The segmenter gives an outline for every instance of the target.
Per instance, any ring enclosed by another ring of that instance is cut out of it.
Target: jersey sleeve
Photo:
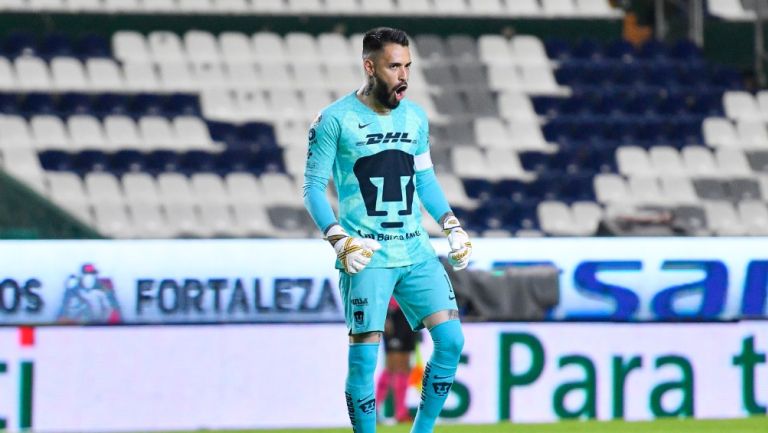
[[[335,158],[340,129],[338,122],[334,118],[320,114],[310,128],[308,136],[308,150],[304,176],[303,194],[305,206],[319,229],[324,233],[330,225],[336,222],[336,218],[325,193]]]
[[[435,173],[430,153],[429,130],[429,124],[425,113],[419,107],[417,111],[420,117],[419,141],[414,159],[414,165],[417,193],[428,213],[437,221],[446,213],[452,211],[443,191],[438,182]]]
[[[311,126],[308,135],[308,148],[307,159],[305,169],[305,175],[329,179],[335,158],[341,129],[337,119],[331,116],[321,113]]]

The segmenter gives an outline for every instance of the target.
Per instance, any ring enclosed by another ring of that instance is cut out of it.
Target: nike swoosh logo
[[[449,296],[449,300],[454,300],[455,298],[455,296]]]
[[[369,399],[373,397],[373,394],[370,394],[370,395],[361,399],[358,399],[357,401],[358,403]]]
[[[374,122],[370,122],[366,124],[360,124],[359,122],[358,127],[360,129],[361,129],[365,128]]]

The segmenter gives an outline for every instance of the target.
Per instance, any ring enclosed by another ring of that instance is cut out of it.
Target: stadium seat
[[[740,236],[746,234],[747,229],[742,222],[731,203],[724,201],[709,201],[704,203],[704,208],[708,225],[714,234],[720,236]]]
[[[19,57],[14,60],[15,75],[18,85],[22,90],[31,91],[41,91],[50,89],[52,85],[51,79],[47,64],[41,59],[37,57]]]
[[[115,176],[109,173],[89,173],[85,175],[84,180],[85,190],[89,200],[92,205],[103,204],[108,204],[123,205],[124,201],[124,197],[118,181]]]
[[[768,235],[768,210],[764,202],[757,200],[746,200],[738,202],[737,207],[738,215],[742,222],[748,235],[752,235],[763,236]]]
[[[727,146],[740,146],[740,138],[731,122],[723,118],[710,118],[705,119],[703,123],[703,133],[705,144],[712,147]]]
[[[768,132],[765,123],[761,120],[753,120],[741,119],[736,125],[736,129],[739,142],[744,149],[764,149],[768,148]]]
[[[70,141],[63,122],[59,117],[50,115],[34,116],[30,121],[30,125],[35,147],[39,149],[60,149],[65,150],[70,149]]]
[[[630,201],[631,196],[625,181],[621,176],[614,174],[599,174],[594,177],[594,189],[598,202],[605,204],[626,202]]]
[[[123,80],[122,74],[117,64],[112,59],[98,58],[90,58],[86,60],[85,68],[90,90],[98,92],[117,91],[124,89],[126,85]]]
[[[262,63],[284,63],[286,60],[286,51],[282,37],[281,37],[275,33],[263,31],[254,33],[251,39],[255,59]]]
[[[200,221],[193,204],[189,202],[171,202],[164,200],[163,206],[171,231],[175,236],[182,237],[206,236],[210,234]]]
[[[713,155],[709,150],[701,146],[686,146],[682,151],[682,156],[686,171],[691,177],[716,177],[718,173],[717,167]]]
[[[162,208],[157,204],[137,202],[127,204],[128,212],[132,223],[131,230],[133,236],[144,238],[166,238],[174,235],[169,225],[162,212]]]
[[[715,159],[717,164],[718,172],[724,176],[751,176],[752,172],[751,168],[746,157],[741,149],[733,148],[720,148],[715,151]]]
[[[89,115],[76,115],[68,118],[67,123],[72,149],[105,149],[106,139],[100,123],[97,119]]]
[[[735,120],[756,120],[762,117],[756,100],[750,93],[743,91],[726,91],[723,95],[723,104],[725,113],[728,118]]]
[[[751,21],[755,19],[756,15],[753,11],[746,11],[743,7],[742,3],[738,0],[708,0],[707,3],[709,13],[713,15],[727,20],[746,21]]]
[[[81,62],[75,58],[67,57],[56,57],[50,62],[53,88],[59,91],[80,91],[85,90],[89,87],[84,68]]]
[[[4,149],[19,148],[26,149],[31,147],[34,141],[32,133],[26,120],[19,116],[14,116],[4,115],[0,117],[0,149]]]
[[[653,146],[648,152],[649,161],[653,172],[660,176],[667,175],[678,175],[685,172],[685,169],[680,154],[674,147],[668,146]]]
[[[510,1],[506,2],[507,10],[510,16],[521,17],[536,17],[542,14],[541,6],[537,0],[518,0],[514,1]]]
[[[697,204],[699,201],[691,181],[689,178],[682,176],[683,172],[676,174],[662,175],[659,180],[660,180],[661,193],[663,197],[673,205],[688,205]]]

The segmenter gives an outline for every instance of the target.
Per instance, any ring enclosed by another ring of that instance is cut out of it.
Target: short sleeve
[[[309,130],[308,137],[308,147],[307,160],[305,168],[305,175],[329,178],[333,165],[336,153],[340,131],[340,126],[335,118],[324,113],[320,113],[312,124]]]

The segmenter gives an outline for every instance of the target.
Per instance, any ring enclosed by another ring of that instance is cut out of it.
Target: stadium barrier
[[[294,322],[341,322],[343,318],[332,249],[322,240],[239,240],[33,241],[0,241],[0,323],[8,325],[75,323],[147,324],[152,323]],[[637,321],[712,321],[767,317],[768,259],[765,254],[765,238],[602,238],[476,239],[470,269],[489,270],[547,264],[559,269],[559,304],[543,320]],[[442,239],[433,240],[437,253],[447,253],[447,243]],[[558,299],[550,293],[550,303]]]
[[[190,326],[2,328],[0,332],[0,422],[8,431],[84,432],[347,426],[343,392],[347,346],[346,331],[342,324]],[[643,420],[664,417],[731,418],[765,413],[768,402],[768,328],[765,323],[743,321],[734,323],[683,324],[490,323],[465,325],[466,341],[458,372],[441,421],[458,423],[543,422],[579,418]],[[412,408],[418,405],[418,389],[410,387],[406,399]],[[420,349],[425,357],[432,351],[427,340]]]

